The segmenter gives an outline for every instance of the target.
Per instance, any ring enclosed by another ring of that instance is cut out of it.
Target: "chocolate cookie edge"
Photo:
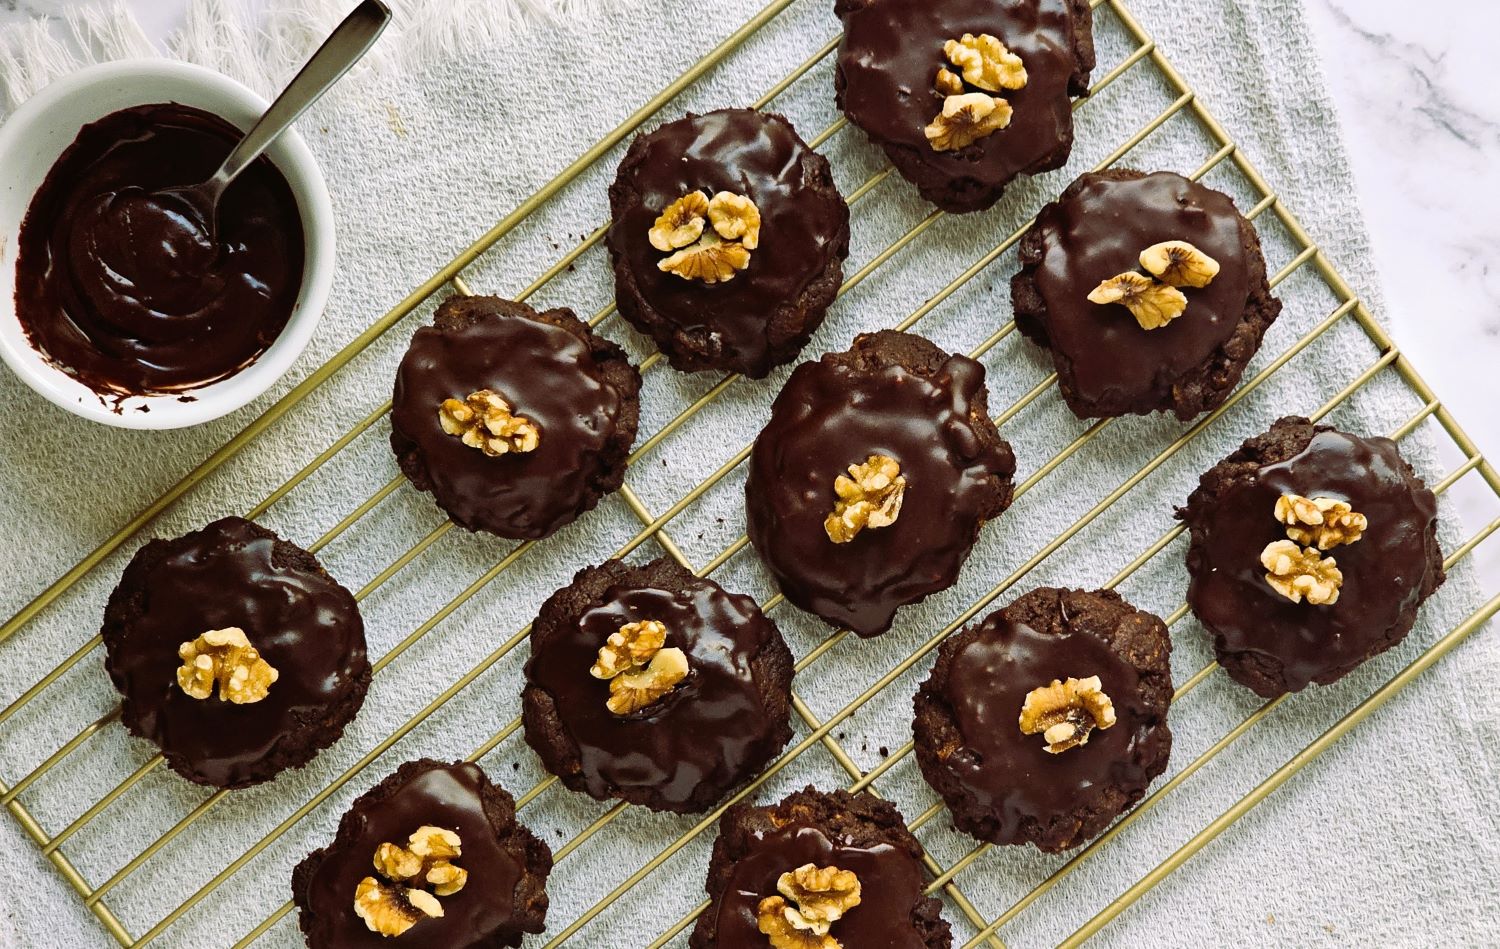
[[[730,793],[748,783],[783,749],[792,736],[790,694],[794,668],[792,653],[771,617],[763,617],[775,633],[751,659],[752,678],[760,695],[766,719],[777,724],[767,743],[773,749],[767,758],[733,784],[720,787],[706,784],[685,803],[668,802],[653,788],[614,788],[599,800],[620,800],[658,811],[693,814],[707,810]],[[662,557],[640,567],[615,559],[580,569],[568,584],[554,592],[543,604],[533,625],[532,636],[548,636],[550,630],[574,624],[584,613],[603,604],[609,588],[619,585],[652,587],[680,593],[688,583],[706,582],[667,557]],[[528,672],[522,695],[523,738],[541,759],[545,768],[571,790],[595,797],[582,773],[580,750],[560,720],[554,696],[533,682]],[[714,584],[724,595],[733,595]]]
[[[121,721],[128,733],[157,747],[169,768],[193,784],[227,790],[241,789],[270,781],[285,771],[304,767],[339,740],[362,706],[373,676],[367,654],[361,656],[356,676],[335,705],[297,720],[297,733],[305,738],[262,762],[251,778],[226,784],[214,782],[199,772],[188,755],[160,747],[140,726],[140,712],[131,696],[125,693],[109,658],[114,651],[125,647],[129,624],[145,612],[139,593],[147,575],[173,553],[174,545],[228,523],[247,525],[253,538],[273,540],[272,564],[278,567],[316,574],[344,593],[359,628],[360,641],[364,640],[364,620],[351,593],[329,574],[315,555],[249,519],[229,515],[175,538],[154,538],[136,550],[107,599],[100,632],[106,651],[105,668],[121,700]]]
[[[1129,792],[1116,786],[1101,789],[1099,798],[1069,816],[1044,823],[1029,815],[1023,818],[1014,839],[1000,839],[996,820],[986,807],[979,805],[937,756],[936,748],[964,745],[952,709],[941,694],[956,654],[977,637],[979,628],[990,618],[985,616],[941,643],[934,667],[913,698],[914,749],[923,778],[944,801],[957,828],[982,841],[999,845],[1032,843],[1048,854],[1072,849],[1097,836],[1122,813],[1143,798],[1144,791]],[[1157,757],[1143,762],[1148,784],[1166,770],[1172,743],[1167,714],[1173,694],[1170,664],[1171,638],[1161,618],[1134,606],[1114,591],[1041,587],[1022,595],[998,612],[1043,633],[1082,632],[1100,640],[1136,670],[1141,678],[1138,691],[1148,708],[1160,715],[1153,731],[1163,737]],[[1060,606],[1068,601],[1087,603],[1068,618]],[[1139,629],[1126,629],[1125,622],[1137,617],[1147,620]],[[1106,614],[1103,628],[1094,628],[1100,612]]]
[[[1282,302],[1272,295],[1262,245],[1252,223],[1241,214],[1238,222],[1250,286],[1245,308],[1233,334],[1214,351],[1198,370],[1178,380],[1155,399],[1139,397],[1109,401],[1090,401],[1076,391],[1071,362],[1052,348],[1046,329],[1048,310],[1035,278],[1046,254],[1041,230],[1034,224],[1022,238],[1018,250],[1021,269],[1011,279],[1012,307],[1016,326],[1026,338],[1046,350],[1057,371],[1059,392],[1074,415],[1084,419],[1149,414],[1158,411],[1172,411],[1180,421],[1189,421],[1222,405],[1242,378],[1245,367],[1259,349],[1265,333],[1281,314]],[[1152,174],[1134,169],[1120,168],[1084,173],[1038,213],[1037,220],[1099,181],[1137,181]]]

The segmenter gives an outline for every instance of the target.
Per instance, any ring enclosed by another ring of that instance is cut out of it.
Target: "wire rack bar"
[[[390,410],[388,400],[245,515],[252,519],[259,516]],[[97,634],[0,712],[0,725],[101,643]],[[740,377],[732,373],[633,452],[627,461],[634,462],[675,431],[678,426],[714,400]],[[352,512],[308,548],[315,553],[355,523],[397,489],[404,480],[398,475],[373,497]],[[1022,236],[1023,228],[912,316],[896,328],[906,330]],[[516,298],[521,301],[571,265],[583,251],[593,246],[608,228],[603,225]],[[760,109],[837,47],[840,36],[836,36],[753,105]],[[1091,93],[1099,93],[1149,53],[1152,46],[1144,46],[1134,51],[1093,86]],[[850,194],[849,203],[854,204],[892,173],[889,165]],[[814,139],[815,145],[825,142],[848,123],[841,118]],[[597,313],[589,322],[594,327],[615,312],[613,302]],[[882,263],[929,225],[925,220],[906,240],[883,255]],[[868,267],[840,289],[840,296],[874,269]],[[464,295],[473,295],[457,273],[451,281]],[[654,353],[640,367],[644,373],[659,360],[661,353]],[[1013,324],[997,334],[996,341],[1013,329]],[[1172,114],[1186,104],[1174,103]],[[1118,154],[1127,152],[1132,143],[1127,143]],[[1158,125],[1171,115],[1160,117]],[[1138,134],[1142,138],[1152,127]]]
[[[316,552],[358,521],[405,481],[399,474],[312,544],[309,549]],[[159,755],[144,767],[49,842],[48,847],[54,849],[140,780],[163,759]],[[395,562],[385,569],[356,594],[356,599],[362,599],[414,559],[453,526],[451,521],[441,525]],[[674,432],[683,423],[739,377],[731,375],[673,420],[632,455],[633,460]],[[1186,105],[1186,99],[1179,99],[1117,150],[1113,155],[1098,167],[1102,168],[1115,161]],[[97,729],[92,725],[67,743],[63,752],[52,756],[24,779],[27,786],[40,777]],[[1146,50],[1138,50],[1095,86],[1095,91],[1102,89],[1144,56]],[[983,268],[976,265],[949,284],[939,296],[944,300]],[[928,225],[925,221],[882,254],[880,261],[889,260],[895,251],[906,245]],[[1024,227],[1013,233],[981,263],[987,263],[1014,244],[1024,232]],[[376,666],[377,671],[401,653],[415,640],[416,636],[409,638],[389,652]],[[931,302],[902,322],[900,328],[906,329],[935,308]],[[706,490],[731,471],[734,465],[728,465],[701,486]],[[973,354],[977,357],[997,339],[1014,328],[1013,322]],[[1216,164],[1222,154],[1194,173],[1199,177]],[[83,657],[87,650],[81,650],[64,663],[68,667]],[[861,280],[874,269],[868,266],[850,280]],[[33,695],[29,693],[16,702],[8,712],[20,707]],[[459,277],[454,280],[464,294],[470,292]],[[511,554],[513,559],[531,546],[527,543]],[[735,460],[736,465],[748,456],[747,446]],[[684,505],[670,511],[667,519],[684,509]],[[55,670],[43,684],[53,680],[62,670]],[[96,637],[87,647],[91,648],[99,641]],[[635,496],[631,493],[626,495],[628,501]],[[422,629],[422,634],[430,630],[429,626]],[[11,795],[19,793],[19,786]]]
[[[660,525],[684,509],[692,502],[696,500],[699,495],[723,476],[734,466],[740,463],[748,454],[748,448],[743,451],[717,472],[715,476],[712,476],[686,497],[673,506],[674,507],[653,522],[655,526],[652,530],[659,536],[659,529]],[[116,875],[107,885],[112,885],[139,866],[144,859],[159,850],[166,841],[159,841],[150,848],[149,847],[148,852],[139,857]],[[290,825],[296,819],[300,818],[301,814],[300,812],[289,819],[289,823],[272,831],[271,836],[266,840],[257,845],[257,849],[247,856],[252,857],[267,845],[281,835]],[[205,896],[223,880],[216,878],[196,894],[190,899],[189,903],[179,908],[178,913],[179,915],[199,899]],[[330,793],[350,778],[368,762],[361,762],[344,775],[330,788],[325,790],[324,795]],[[168,840],[180,833],[186,827],[186,823],[178,825],[168,832]],[[1216,164],[1217,160],[1210,160],[1210,163],[1199,169],[1195,174],[1200,175],[1204,173]],[[643,532],[643,535],[639,535],[629,546],[632,550],[640,542],[644,541],[647,532]],[[779,596],[767,603],[767,609],[773,609],[782,602]],[[242,863],[237,862],[227,869],[223,875],[225,877],[242,866]],[[726,551],[729,553],[743,548],[745,541],[743,537],[732,546],[732,551]],[[155,936],[159,929],[154,929],[141,939],[142,943]],[[1287,268],[1275,278],[1278,282],[1291,272],[1292,267]],[[1158,127],[1164,119],[1159,117],[1148,126],[1148,130]],[[423,719],[435,709],[430,707],[419,714],[419,718]],[[471,679],[466,678],[464,682],[450,691],[454,694],[460,688],[467,684]],[[415,720],[403,727],[403,733],[416,725],[418,722]],[[1068,449],[1069,454],[1081,447],[1081,443],[1076,443]],[[723,555],[715,560],[715,566],[727,560],[727,556]],[[201,816],[202,808],[190,815],[190,819],[196,819],[197,816]],[[158,926],[168,925],[179,916],[173,916]],[[1143,132],[1138,134],[1132,141],[1137,142],[1146,134]],[[440,696],[440,700],[445,702],[452,694],[445,694],[445,696]],[[1018,235],[1013,235],[1007,241],[1012,243],[1017,239]],[[1181,107],[1180,100],[1178,104],[1174,104],[1172,112]],[[513,729],[519,722],[519,718],[511,726],[507,726],[508,729]],[[490,659],[486,659],[485,664],[486,669],[492,663]],[[431,628],[429,623],[421,632],[425,632]],[[316,800],[310,803],[315,804],[320,802],[320,800]],[[617,552],[617,556],[625,555]],[[492,658],[498,660],[498,655]],[[1267,372],[1262,378],[1269,375]],[[524,629],[522,633],[517,635],[524,635]],[[808,659],[816,658],[814,655]],[[821,651],[816,655],[822,655]],[[1055,464],[1050,467],[1056,468]],[[1117,160],[1117,157],[1110,160]],[[1221,153],[1220,158],[1225,153]],[[464,595],[464,600],[468,597]],[[799,665],[799,669],[804,666]]]
[[[304,380],[101,545],[0,626],[0,643],[10,636],[163,511],[240,450],[435,293],[643,125],[649,119],[789,7],[796,0],[772,0],[763,9],[571,163],[557,175]],[[811,60],[804,71],[816,62]]]
[[[1239,818],[1252,809],[1306,765],[1378,709],[1391,697],[1450,651],[1500,610],[1500,595],[1497,595],[1457,627],[1431,646],[1418,658],[1316,739],[1243,798],[1197,834],[1187,843],[1062,943],[1062,947],[1077,947],[1102,928]],[[977,938],[968,944],[972,946],[983,939]]]
[[[1376,361],[1348,386],[1308,416],[1314,420],[1320,419],[1345,402],[1363,385],[1394,361],[1394,353],[1388,352]],[[1016,583],[1043,558],[1033,558],[1033,562],[1024,565],[990,592],[979,604],[946,628],[927,644],[927,648],[935,645],[965,623],[992,601]],[[880,774],[897,764],[912,751],[911,741],[907,743],[887,757],[861,781],[857,781],[849,790],[859,790],[864,788]],[[970,864],[989,848],[989,844],[980,844],[947,872],[937,877],[929,890],[935,889],[952,879],[957,872]],[[1179,689],[1174,697],[1174,702],[1202,681],[1217,665],[1211,663],[1191,679],[1189,684]],[[1150,558],[1143,556],[1137,558],[1107,585],[1112,588],[1138,569]],[[1171,539],[1181,533],[1181,527],[1174,527],[1164,535],[1165,540],[1158,540],[1147,551],[1153,555],[1166,548]],[[1418,422],[1429,414],[1429,410],[1424,408],[1396,433],[1412,430]],[[1172,625],[1188,613],[1185,604],[1174,613],[1168,625]],[[684,928],[703,907],[701,906],[692,915],[681,921],[675,929]],[[889,682],[883,679],[872,692],[877,692]],[[1444,490],[1457,478],[1453,478],[1437,488]],[[1269,367],[1262,377],[1268,377],[1274,367]],[[1247,391],[1252,382],[1245,388],[1237,391],[1237,395]],[[788,756],[796,755],[799,750],[795,749]],[[889,674],[889,680],[893,680],[896,674]],[[1326,320],[1321,329],[1331,324]],[[1205,417],[1204,422],[1211,422],[1212,418]],[[1231,407],[1226,404],[1219,412]],[[1321,330],[1315,329],[1309,338]],[[1347,305],[1339,310],[1347,312]],[[845,712],[851,711],[846,707]]]
[[[564,943],[714,822],[731,803],[741,800],[809,748],[818,745],[851,777],[853,789],[869,789],[912,751],[910,742],[864,773],[831,731],[1158,469],[1163,463],[1344,317],[1351,315],[1380,352],[1380,357],[1314,415],[1321,418],[1390,366],[1425,405],[1395,433],[1402,438],[1432,417],[1467,459],[1434,488],[1439,494],[1473,471],[1500,497],[1500,478],[1277,196],[1119,0],[1093,0],[1093,6],[1106,5],[1135,42],[1135,49],[1095,84],[1096,92],[1147,59],[1176,93],[1176,99],[1097,167],[1112,165],[1180,112],[1192,115],[1218,149],[1192,177],[1201,177],[1227,159],[1262,197],[1246,214],[1252,219],[1269,210],[1302,250],[1271,279],[1274,286],[1309,263],[1341,302],[1325,319],[1014,572],[843,708],[821,722],[794,692],[793,707],[809,732],[741,792],[695,825],[552,938],[549,947]],[[0,626],[2,643],[134,535],[428,298],[450,283],[461,293],[471,293],[461,274],[468,266],[795,0],[775,0],[510,214],[112,536]],[[134,939],[101,899],[214,807],[226,792],[217,790],[97,888],[91,887],[60,849],[62,844],[140,782],[161,763],[160,755],[145,763],[51,839],[18,797],[120,715],[118,707],[86,726],[10,788],[0,782],[0,800],[118,942],[129,947],[149,943],[523,641],[530,626],[519,631],[141,936]],[[1063,943],[1074,946],[1095,933],[1316,756],[1500,610],[1496,596],[1122,895]],[[1001,948],[998,930],[1274,709],[1280,698],[1257,710],[994,921],[986,924],[955,879],[989,848],[981,843],[945,871],[925,853],[929,892],[942,891],[978,931],[968,946],[987,941]],[[664,527],[749,457],[748,445],[661,514],[654,515],[628,485],[620,495],[643,529],[612,556],[625,557],[649,539],[690,570],[694,568]],[[378,673],[531,549],[530,541],[515,546],[504,558],[373,664]],[[370,413],[250,510],[252,518],[264,513],[380,420],[389,409],[388,401]],[[912,327],[1015,245],[1031,222],[1027,222],[900,323],[898,330]],[[945,216],[935,210],[846,279],[839,296],[850,292]],[[729,374],[631,453],[631,464],[653,449],[738,380]],[[454,526],[445,520],[357,591],[361,601],[421,556]],[[1115,422],[1109,418],[1092,424],[1016,488],[1018,496],[1030,490]],[[308,549],[319,551],[369,514],[405,481],[398,475],[334,525]],[[95,636],[0,712],[0,725],[50,686],[99,644]],[[524,301],[600,243],[607,228],[601,225],[516,297]],[[759,98],[754,107],[763,108],[832,53],[842,37],[837,35]],[[617,803],[557,850],[559,860],[575,852],[628,809]],[[1170,529],[1108,582],[1116,586],[1171,545],[1184,532],[1180,524]],[[1056,374],[1043,380],[995,418],[1003,426],[1052,387]],[[485,741],[468,759],[480,760],[520,729],[519,716]],[[749,545],[743,534],[697,571],[709,576]],[[832,650],[848,633],[831,633],[795,665],[799,672]],[[1500,527],[1497,518],[1448,557],[1456,565]],[[235,945],[248,946],[290,912],[288,901]],[[852,205],[893,174],[888,165],[849,193]],[[1000,328],[970,354],[981,357],[1015,330],[1013,321]],[[1217,666],[1211,662],[1177,689],[1174,702],[1204,682]],[[651,943],[662,946],[688,927],[706,902]],[[549,776],[517,799],[523,808],[558,782]],[[841,117],[810,142],[819,148],[848,125]],[[909,823],[917,830],[942,812],[939,802]],[[596,326],[617,312],[611,302],[588,321]],[[1184,603],[1167,620],[1172,627],[1189,613]],[[640,365],[644,373],[662,361],[658,351]],[[769,613],[785,601],[778,593],[762,605]]]
[[[6,808],[29,837],[39,846],[47,841],[46,834],[35,819],[20,802],[12,800],[6,804]],[[67,882],[81,897],[89,891],[89,885],[82,875],[65,855],[55,852],[46,856]],[[112,911],[102,904],[94,909],[95,916],[112,936],[123,945],[131,945],[130,934]],[[0,781],[0,790],[4,789],[4,784]]]

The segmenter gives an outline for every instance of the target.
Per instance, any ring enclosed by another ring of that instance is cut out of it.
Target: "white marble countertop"
[[[1488,86],[1489,40],[1500,28],[1500,4],[1455,0],[1432,0],[1418,16],[1406,0],[1306,0],[1332,95],[1340,112],[1377,263],[1384,280],[1393,336],[1488,458],[1500,457],[1500,414],[1495,411],[1500,361],[1500,104]],[[1468,523],[1476,526],[1497,516],[1494,501],[1477,490],[1456,495]],[[1478,563],[1488,581],[1500,577],[1500,545],[1488,544],[1478,549]]]

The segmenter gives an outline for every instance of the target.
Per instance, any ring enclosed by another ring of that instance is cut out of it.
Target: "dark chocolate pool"
[[[230,185],[219,205],[216,234],[192,208],[158,191],[199,183],[213,174],[243,133],[213,113],[177,104],[157,104],[123,109],[87,126],[56,162],[31,202],[20,232],[16,287],[17,317],[31,345],[49,361],[104,396],[175,393],[212,383],[244,369],[269,348],[288,323],[302,285],[306,245],[296,198],[284,175],[263,156]]]

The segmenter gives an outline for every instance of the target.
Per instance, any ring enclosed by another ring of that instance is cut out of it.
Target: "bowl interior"
[[[58,158],[75,139],[83,126],[121,109],[140,105],[171,102],[208,110],[245,130],[267,108],[266,100],[233,80],[201,67],[168,61],[142,60],[95,66],[59,80],[26,103],[0,129],[0,219],[0,356],[25,382],[49,400],[78,415],[118,427],[162,429],[186,426],[214,419],[242,406],[269,388],[295,361],[310,337],[325,305],[333,271],[334,243],[331,205],[324,181],[308,148],[294,129],[282,135],[266,153],[289,181],[299,207],[306,247],[302,287],[289,322],[273,345],[248,367],[231,377],[183,393],[125,398],[103,397],[46,361],[28,343],[15,312],[15,281],[19,232],[31,199]]]

